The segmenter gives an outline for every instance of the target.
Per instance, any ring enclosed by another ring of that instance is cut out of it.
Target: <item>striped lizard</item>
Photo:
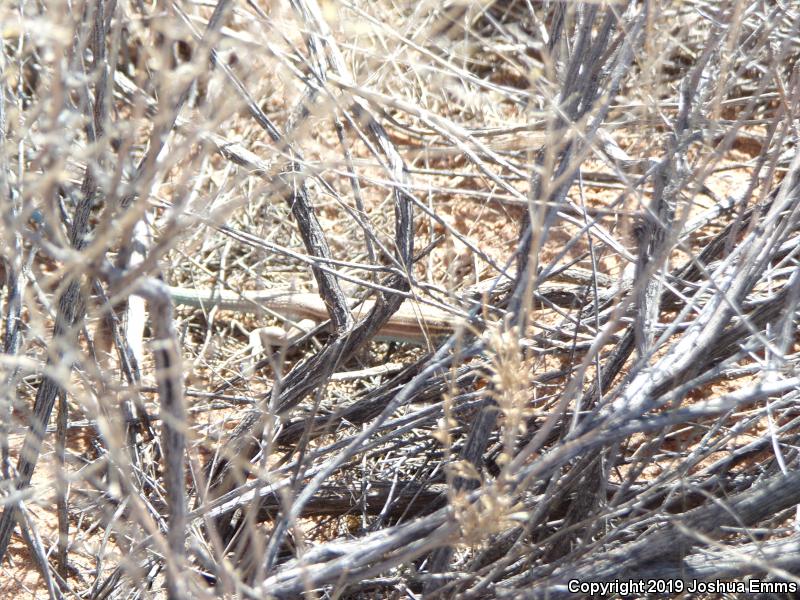
[[[182,287],[168,287],[170,295],[176,305],[209,310],[215,308],[242,313],[266,312],[287,320],[292,327],[288,333],[283,327],[261,328],[259,332],[272,346],[296,339],[318,324],[328,320],[328,310],[318,294],[285,290],[263,290],[236,292],[231,290],[194,289]],[[378,333],[376,340],[407,342],[424,345],[427,340],[452,333],[463,320],[458,314],[432,305],[405,301]],[[575,289],[577,285],[588,285],[592,280],[592,272],[571,266],[556,276],[558,280],[569,282],[573,285],[557,284],[544,284],[554,292]],[[354,308],[356,318],[365,316],[373,307],[374,300],[366,300]],[[596,277],[599,285],[604,288],[614,287],[612,278],[598,273]]]
[[[236,292],[229,290],[214,290],[168,287],[170,295],[176,305],[209,310],[215,308],[241,313],[267,312],[290,321],[291,328],[288,333],[283,327],[262,328],[258,330],[262,338],[266,337],[272,346],[299,337],[318,324],[328,320],[328,311],[321,297],[315,293],[280,290],[263,290]],[[461,320],[459,316],[437,307],[407,301],[403,303],[378,333],[376,339],[382,341],[397,341],[424,344],[426,340],[451,333]],[[373,307],[374,300],[366,300],[353,309],[355,319],[365,316]]]

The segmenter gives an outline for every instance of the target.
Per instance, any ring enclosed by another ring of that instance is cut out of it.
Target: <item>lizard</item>
[[[214,307],[239,313],[268,312],[288,320],[291,327],[289,333],[282,327],[261,328],[258,333],[272,345],[291,340],[302,335],[318,324],[328,320],[328,311],[321,297],[315,293],[286,290],[263,290],[236,292],[231,290],[211,290],[168,286],[169,294],[176,305],[209,310]],[[425,344],[426,340],[450,334],[462,320],[459,315],[431,305],[408,302],[404,302],[381,329],[376,337],[377,341],[394,341]],[[373,307],[374,300],[366,300],[353,309],[356,318],[365,316]]]
[[[282,327],[260,328],[258,332],[271,346],[296,339],[318,324],[328,320],[328,311],[321,297],[316,293],[285,290],[261,290],[237,292],[232,290],[215,290],[168,286],[169,294],[176,305],[209,310],[215,308],[241,313],[267,312],[288,320],[291,327],[288,332]],[[397,341],[423,345],[429,340],[451,334],[464,320],[461,314],[431,305],[406,300],[381,329],[376,337],[377,341]],[[592,281],[592,272],[571,266],[557,275],[557,279],[573,284],[549,283],[539,292],[556,296]],[[374,305],[374,300],[366,300],[359,304],[352,300],[356,318],[366,315]],[[604,288],[613,288],[612,277],[596,273],[598,284]]]

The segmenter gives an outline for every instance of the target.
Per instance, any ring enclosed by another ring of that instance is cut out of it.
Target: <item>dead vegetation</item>
[[[800,11],[790,2],[364,2],[308,0],[184,2],[17,0],[0,7],[0,198],[2,202],[2,286],[0,591],[6,597],[67,598],[554,598],[586,595],[569,582],[660,581],[662,595],[679,595],[696,581],[800,583],[797,308],[800,301],[800,118]],[[257,327],[289,324],[293,312],[277,305],[230,311],[211,302],[199,309],[176,306],[166,284],[212,293],[281,289],[315,291],[325,302],[328,321],[257,353]],[[415,304],[417,319],[397,320],[402,302]],[[413,330],[421,344],[390,339],[397,330]]]

